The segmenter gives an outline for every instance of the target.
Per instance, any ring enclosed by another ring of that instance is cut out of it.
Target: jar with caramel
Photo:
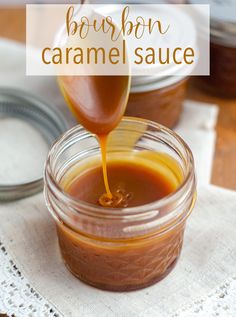
[[[141,77],[133,77],[132,85],[126,112],[126,116],[134,116],[143,118],[157,122],[166,126],[172,128],[177,124],[181,116],[183,107],[183,103],[186,95],[188,79],[188,77],[172,76],[161,78],[151,77]]]
[[[152,64],[143,63],[139,65],[132,63],[131,68],[132,80],[132,84],[129,98],[125,114],[127,116],[133,116],[157,122],[170,128],[174,128],[181,116],[183,108],[183,103],[186,95],[188,79],[194,69],[195,65],[190,66],[182,63],[181,70],[175,63],[171,63],[165,68],[157,62]],[[177,5],[151,6],[150,5],[175,3],[176,4],[186,3],[182,0],[151,1],[143,0],[123,0],[119,1],[122,5],[126,4],[133,5],[142,5],[140,11],[135,12],[138,14],[147,22],[150,17],[150,10],[154,11],[156,17],[167,17],[171,21],[173,25],[179,23],[179,21],[186,21],[188,28],[188,36],[186,37],[177,30],[172,35],[171,42],[169,36],[159,36],[157,32],[153,32],[148,36],[143,36],[139,41],[133,37],[127,37],[127,46],[134,47],[140,46],[143,49],[142,56],[146,56],[145,49],[150,48],[165,48],[171,46],[170,42],[174,43],[175,38],[178,47],[194,47],[196,44],[196,28],[193,22],[188,16],[186,11],[179,9]],[[120,25],[120,17],[117,13],[118,6],[108,6],[104,5],[99,8],[99,14],[110,15],[115,19],[117,18],[117,25]],[[113,3],[114,1],[106,0],[101,3]],[[88,0],[88,3],[94,3],[97,1]]]
[[[210,4],[211,12],[210,51],[210,76],[201,77],[199,83],[203,89],[204,89],[215,95],[219,95],[228,98],[236,98],[236,1],[232,0],[227,1],[223,0],[189,0],[189,4]],[[200,34],[200,36],[204,36],[206,34]]]
[[[190,69],[189,65],[183,65],[181,71],[182,77],[178,72],[174,63],[170,64],[167,72],[162,72],[162,68],[155,64],[153,65],[143,65],[143,74],[148,74],[144,76],[133,76],[131,90],[126,111],[126,116],[133,116],[143,118],[157,122],[170,128],[174,128],[181,116],[183,108],[183,103],[186,95],[188,79],[194,68],[194,64]],[[183,34],[174,33],[174,37],[178,38],[177,42],[179,47],[194,46],[196,42],[195,26],[193,22],[188,20],[188,32],[192,36],[188,35],[188,40],[186,43]],[[168,37],[161,38],[154,34],[153,36],[142,39],[141,47],[164,47],[168,46]],[[183,10],[179,10],[177,6],[162,6],[166,16],[171,17],[171,22],[176,21],[178,16],[179,21],[185,20],[187,15]],[[179,0],[165,1],[147,1],[141,0],[137,2],[143,4],[174,3],[179,4],[184,2]],[[149,13],[148,9],[143,10],[141,16],[148,17],[150,13]],[[153,66],[153,70],[152,75],[148,75]],[[156,16],[160,15],[157,9]],[[131,70],[135,73],[134,69]]]
[[[68,269],[78,278],[84,282],[99,288],[115,291],[127,291],[143,288],[157,282],[166,276],[176,264],[181,252],[186,222],[194,206],[196,191],[194,165],[192,153],[184,141],[173,132],[162,126],[152,122],[135,118],[124,118],[118,127],[110,134],[107,151],[108,178],[111,186],[128,165],[126,180],[135,178],[134,189],[141,190],[136,202],[132,207],[112,208],[103,207],[84,199],[88,193],[91,197],[100,196],[99,188],[96,184],[100,180],[87,172],[101,168],[100,149],[96,138],[80,126],[75,127],[62,136],[54,145],[49,154],[45,169],[45,197],[48,208],[55,221],[61,254]],[[151,194],[156,192],[155,186],[160,186],[164,194],[158,199]],[[119,166],[118,171],[115,175],[113,167]],[[142,186],[147,180],[149,187]],[[125,180],[121,187],[126,185]]]

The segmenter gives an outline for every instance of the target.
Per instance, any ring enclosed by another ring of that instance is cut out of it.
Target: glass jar
[[[210,50],[211,72],[210,76],[203,78],[204,87],[213,94],[228,98],[236,98],[236,46],[234,47],[227,46],[220,43],[214,42],[214,38],[211,38]]]
[[[132,82],[130,94],[125,114],[127,116],[132,116],[154,121],[172,129],[178,122],[181,116],[183,108],[183,103],[186,96],[188,79],[195,67],[194,63],[192,66],[183,64],[181,69],[174,63],[170,63],[167,68],[162,68],[163,65],[159,65],[155,62],[153,65],[144,63],[138,66],[133,62],[131,66]],[[132,5],[143,5],[139,12],[136,8],[136,13],[141,14],[142,18],[146,20],[150,19],[150,10],[154,10],[157,16],[166,16],[171,20],[174,25],[187,18],[188,26],[188,39],[186,43],[182,34],[178,31],[173,33],[172,41],[175,39],[179,47],[191,46],[196,47],[196,28],[193,22],[188,15],[188,11],[181,10],[175,5],[171,6],[167,5],[158,7],[149,5],[154,5],[166,3],[183,3],[186,1],[176,0],[168,0],[164,1],[150,0],[123,0],[119,2],[123,5],[127,4]],[[154,31],[152,36],[144,36],[141,43],[136,41],[131,37],[127,37],[127,46],[134,47],[141,44],[142,48],[148,48],[169,47],[171,42],[169,37],[158,37]],[[116,17],[118,7],[114,6],[106,6],[105,3],[114,3],[114,1],[105,0],[100,2],[105,5],[98,10],[105,16],[109,14],[113,17],[117,19],[117,26],[120,22],[119,13]],[[94,3],[97,1],[89,0],[86,3]]]
[[[198,81],[200,87],[214,95],[218,95],[227,98],[236,98],[236,21],[236,1],[214,0],[206,0],[202,1],[196,0],[187,1],[191,4],[205,3],[211,5],[211,20],[210,27],[211,25],[210,38],[210,76],[200,77]],[[206,36],[203,29],[200,36]]]
[[[100,154],[100,148],[97,139],[82,127],[78,126],[70,130],[55,143],[50,152],[45,167],[45,195],[47,206],[56,223],[59,243],[62,256],[67,267],[74,275],[84,282],[99,288],[115,291],[127,291],[143,288],[160,280],[168,274],[176,264],[181,252],[186,221],[191,212],[195,202],[196,188],[193,157],[189,148],[180,137],[168,129],[151,121],[128,117],[123,119],[119,126],[109,135],[108,152],[108,161],[113,154],[120,153],[124,157],[133,151],[143,153],[150,150],[152,155],[147,158],[152,165],[160,153],[162,158],[159,163],[175,176],[176,172],[181,174],[181,182],[176,191],[158,201],[143,206],[121,209],[110,209],[89,204],[83,201],[73,199],[70,195],[63,190],[62,181],[68,175],[75,170],[75,166]]]
[[[183,108],[183,103],[186,95],[188,78],[187,77],[171,76],[170,77],[160,78],[158,79],[152,78],[152,81],[148,82],[144,82],[144,77],[136,78],[142,81],[136,84],[133,80],[132,84],[131,91],[126,111],[126,116],[132,116],[139,117],[154,121],[166,126],[172,128],[177,124],[181,116]]]

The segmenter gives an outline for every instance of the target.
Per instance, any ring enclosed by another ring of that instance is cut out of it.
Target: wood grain
[[[231,189],[236,190],[236,100],[225,99],[213,96],[209,94],[198,88],[197,89],[196,80],[192,79],[188,92],[188,98],[198,101],[206,102],[218,105],[220,110],[217,124],[217,138],[213,169],[212,179],[212,183],[219,186]]]
[[[22,42],[25,42],[25,30],[26,26],[25,17],[25,8],[7,8],[1,9],[0,7],[0,36],[3,37],[8,38]]]
[[[217,140],[212,179],[212,183],[223,187],[236,190],[236,100],[227,100],[212,96],[199,89],[195,83],[195,80],[192,80],[188,92],[188,98],[195,100],[219,105],[220,111],[217,126]],[[20,41],[25,42],[25,8],[13,8],[15,9],[5,8],[0,10],[0,36]]]

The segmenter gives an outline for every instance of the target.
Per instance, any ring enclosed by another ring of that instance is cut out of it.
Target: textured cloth
[[[15,279],[13,283],[15,287],[11,287],[12,281],[11,276],[13,270],[7,260],[5,266],[0,261],[0,311],[6,311],[10,308],[9,312],[19,317],[32,316],[48,316],[43,314],[27,314],[29,307],[41,307],[42,311],[46,311],[45,299],[53,311],[57,311],[59,315],[70,316],[93,317],[97,316],[108,317],[130,317],[183,316],[236,316],[236,232],[235,228],[236,220],[236,193],[208,185],[204,185],[199,190],[197,204],[187,223],[183,249],[180,259],[175,268],[165,279],[153,286],[139,291],[124,293],[115,293],[98,290],[84,284],[72,276],[65,267],[60,256],[53,220],[46,209],[42,194],[24,200],[0,207],[0,216],[1,222],[0,237],[13,262],[25,278],[21,283]],[[32,287],[33,293],[40,294],[36,299],[28,289]],[[12,301],[19,305],[10,306]],[[42,305],[38,305],[39,297]],[[29,296],[25,296],[28,290]],[[23,308],[19,307],[20,302]]]

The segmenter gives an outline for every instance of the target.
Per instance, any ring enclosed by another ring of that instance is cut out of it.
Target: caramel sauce
[[[104,134],[106,135],[102,135],[98,136],[100,143],[101,152],[102,158],[102,163],[103,177],[105,188],[106,193],[105,194],[101,194],[101,200],[99,200],[101,205],[106,207],[107,203],[113,205],[113,203],[115,203],[112,192],[111,192],[108,180],[107,165],[107,144],[108,134]]]
[[[74,166],[63,178],[61,182],[62,188],[74,198],[95,205],[101,205],[106,207],[119,208],[133,207],[147,204],[158,200],[172,193],[179,185],[183,178],[182,172],[176,161],[166,154],[146,151],[140,152],[131,152],[124,155],[120,153],[109,153],[109,157],[107,163],[107,169],[110,179],[109,183],[112,194],[112,199],[108,199],[105,193],[105,184],[102,177],[103,171],[98,157],[80,162],[78,166]]]
[[[131,224],[117,220],[115,233],[120,231],[120,227],[124,226],[120,234],[115,238],[100,236],[103,231],[103,219],[94,226],[79,213],[73,215],[73,220],[69,226],[63,222],[58,222],[57,229],[62,256],[68,269],[77,277],[84,282],[103,289],[117,291],[128,291],[145,287],[162,279],[171,271],[178,259],[181,250],[185,225],[185,221],[175,219],[175,224],[167,230],[162,226],[163,233],[159,234],[158,229],[155,236],[153,230],[139,236],[138,232],[131,237],[126,237],[125,227]],[[110,185],[113,192],[119,193],[120,189],[125,190],[126,200],[122,194],[123,206],[133,207],[159,199],[178,188],[183,180],[183,172],[177,161],[166,154],[147,151],[121,153],[108,153],[107,167],[110,178]],[[102,181],[102,170],[99,157],[93,157],[77,163],[63,177],[60,184],[64,191],[76,199],[81,199],[94,205],[98,205],[105,187]],[[166,210],[158,211],[161,218],[165,214]],[[93,231],[87,233],[88,228]]]
[[[132,207],[144,205],[158,200],[171,193],[175,188],[174,184],[167,179],[164,175],[160,174],[157,170],[150,168],[139,162],[138,157],[136,159],[136,163],[131,161],[115,161],[107,163],[107,167],[110,179],[109,185],[113,194],[112,200],[108,199],[104,194],[105,190],[103,181],[102,180],[102,168],[98,167],[86,170],[82,175],[75,179],[69,188],[67,188],[67,192],[73,197],[95,205],[100,205],[108,207]]]
[[[80,77],[74,76],[59,77],[60,88],[61,87],[65,98],[74,115],[85,128],[92,133],[100,136],[109,134],[119,123],[125,111],[129,93],[130,79],[128,76],[82,76]]]
[[[108,201],[113,202],[113,195],[110,189],[108,179],[106,161],[106,147],[108,135],[118,124],[120,122],[125,111],[128,99],[130,86],[130,76],[83,76],[79,77],[75,76],[65,76],[59,78],[59,83],[65,98],[70,108],[75,116],[84,127],[92,133],[97,135],[101,149],[103,173],[106,195],[101,200],[106,205]]]

